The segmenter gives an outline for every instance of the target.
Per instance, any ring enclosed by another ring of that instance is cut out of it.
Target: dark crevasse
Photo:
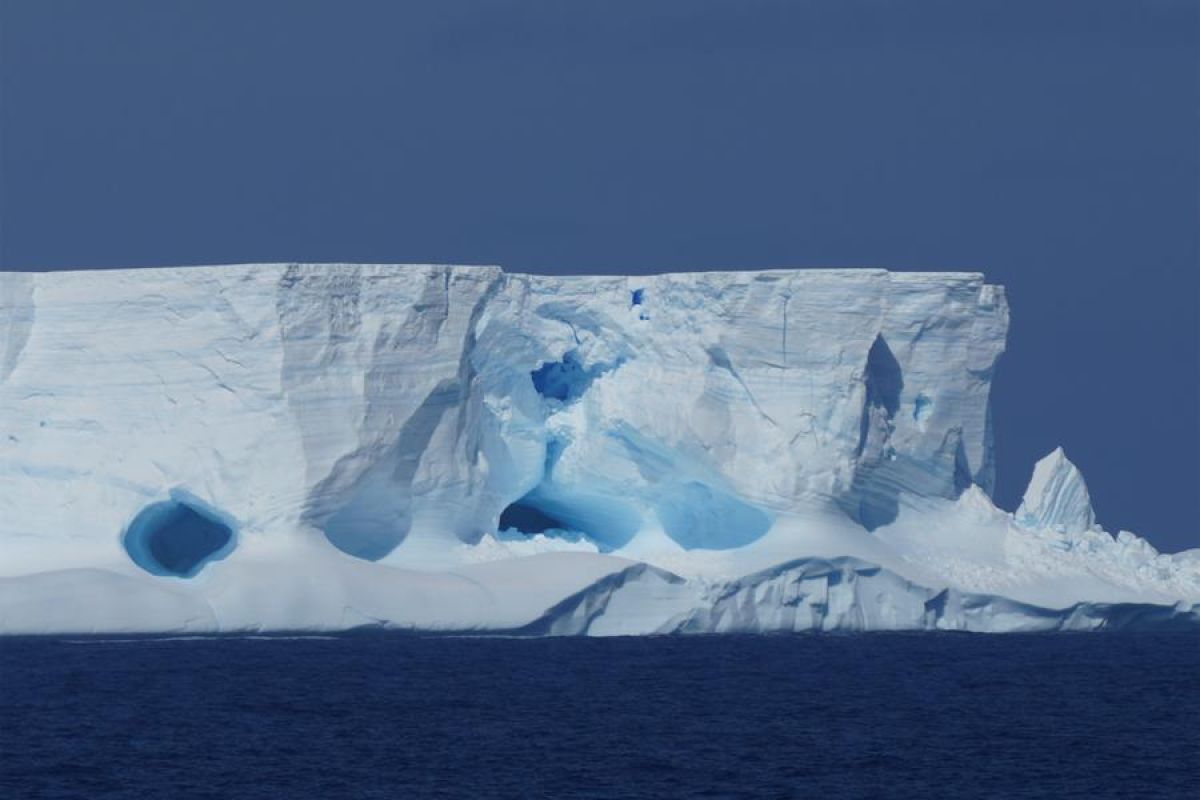
[[[904,384],[901,366],[882,335],[878,335],[869,350],[864,373],[865,395],[856,455],[859,460],[850,492],[838,501],[849,516],[870,531],[895,521],[899,511],[899,487],[896,477],[897,467],[890,461],[888,440],[893,428],[893,421],[899,409]]]
[[[868,389],[868,403],[884,407],[889,417],[894,417],[900,406],[900,398],[904,385],[901,366],[883,336],[878,335],[869,351],[865,378]]]

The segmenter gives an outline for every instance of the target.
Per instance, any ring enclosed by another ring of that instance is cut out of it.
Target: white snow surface
[[[955,629],[981,631],[1076,629],[1200,621],[1200,550],[1164,555],[1130,532],[1111,536],[1096,525],[1084,479],[1059,448],[1037,464],[1020,510],[1008,514],[990,500],[994,471],[988,392],[1009,324],[1005,294],[978,274],[797,269],[606,277],[513,275],[495,267],[258,264],[208,267],[0,274],[0,634],[339,630],[368,625],[430,631],[600,635],[795,630]]]

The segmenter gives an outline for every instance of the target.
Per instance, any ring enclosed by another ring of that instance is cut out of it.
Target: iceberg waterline
[[[892,273],[882,270],[786,270],[567,278],[512,274],[493,267],[272,264],[0,275],[0,632],[335,630],[369,624],[442,631],[493,630],[578,634],[732,631],[950,628],[986,631],[1099,627],[1200,619],[1200,550],[1164,556],[1133,534],[1109,535],[1096,527],[1083,477],[1059,450],[1040,463],[1016,515],[997,509],[989,498],[994,472],[989,392],[1009,321],[1004,292],[975,273]]]

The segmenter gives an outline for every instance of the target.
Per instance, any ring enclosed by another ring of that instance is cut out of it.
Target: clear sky
[[[0,268],[21,270],[288,260],[497,263],[514,270],[599,273],[786,266],[862,266],[981,270],[1009,288],[1013,328],[994,391],[1000,504],[1014,508],[1036,459],[1061,443],[1086,475],[1101,523],[1140,532],[1165,550],[1200,545],[1200,116],[1200,5],[1193,0],[720,2],[272,1],[0,0]]]

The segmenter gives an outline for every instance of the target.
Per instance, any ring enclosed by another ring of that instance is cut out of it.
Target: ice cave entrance
[[[537,392],[544,397],[560,401],[564,403],[570,403],[580,398],[587,390],[594,379],[603,372],[609,369],[608,365],[596,364],[586,369],[574,349],[565,354],[561,361],[545,363],[537,369],[531,372],[531,378]]]
[[[573,541],[587,539],[604,551],[616,549],[627,543],[639,530],[640,520],[636,512],[612,496],[568,491],[549,483],[544,483],[507,507],[500,515],[498,532],[502,534],[513,529],[525,536],[541,534]]]
[[[130,557],[138,566],[155,575],[188,578],[195,576],[210,561],[221,559],[233,549],[233,528],[210,511],[183,499],[173,498],[144,507],[135,517],[123,534],[123,544]]]
[[[525,535],[532,535],[544,533],[552,530],[569,530],[569,525],[547,513],[533,504],[517,501],[505,508],[500,517],[498,528],[502,532],[510,529],[514,529]]]

